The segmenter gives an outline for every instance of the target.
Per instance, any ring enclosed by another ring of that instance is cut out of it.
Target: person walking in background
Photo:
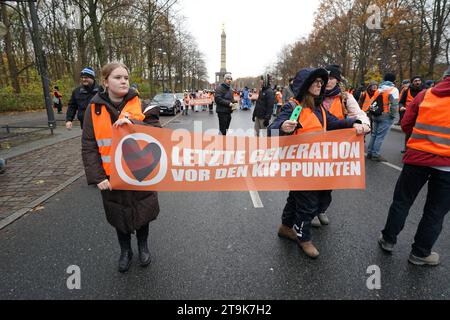
[[[186,92],[184,93],[183,102],[183,115],[188,115],[189,108],[190,104],[190,96],[188,92]]]
[[[110,182],[111,169],[112,133],[113,127],[118,127],[126,125],[131,126],[135,124],[146,124],[161,127],[153,112],[154,108],[147,111],[143,107],[136,91],[129,87],[129,72],[127,67],[120,63],[109,63],[102,68],[102,76],[104,91],[96,94],[91,103],[86,109],[85,124],[82,137],[82,156],[88,185],[96,185],[101,192],[107,220],[116,230],[121,251],[118,269],[122,274],[130,269],[133,253],[131,245],[131,234],[136,232],[141,266],[146,267],[152,262],[148,244],[149,223],[157,218],[159,211],[159,206],[157,193],[152,191],[132,191],[112,190]]]
[[[214,93],[213,91],[209,91],[208,94],[208,99],[210,99],[210,103],[208,107],[209,111],[209,114],[213,114],[214,102]]]
[[[243,110],[247,110],[251,109],[251,102],[249,97],[250,93],[248,87],[246,86],[243,90],[241,95],[242,101],[242,108]]]
[[[420,93],[424,88],[424,87],[422,83],[422,80],[420,76],[416,76],[411,79],[410,84],[409,86],[405,88],[400,96],[399,105],[400,121],[400,123],[407,109],[419,92]],[[406,150],[406,145],[409,138],[409,136],[405,134],[405,138],[404,149],[400,152],[405,154]]]
[[[282,104],[284,105],[289,102],[291,98],[294,98],[294,95],[292,86],[294,78],[289,78],[289,82],[288,86],[284,87],[282,95]]]
[[[276,87],[275,98],[275,104],[276,104],[274,116],[278,115],[281,110],[282,106],[283,106],[283,102],[281,88],[282,87],[278,86]]]
[[[371,138],[368,146],[367,157],[369,159],[380,162],[387,162],[387,160],[382,157],[380,153],[383,142],[389,132],[395,118],[398,106],[399,92],[394,83],[396,79],[395,75],[391,73],[385,73],[384,80],[379,87],[379,95],[375,101],[376,103],[376,107],[373,103],[370,111],[369,109],[369,114],[371,115],[373,123]]]
[[[450,73],[450,66],[444,74],[444,79],[433,88],[420,92],[407,108],[401,124],[403,131],[411,137],[408,142],[406,152],[403,159],[404,166],[395,188],[393,199],[385,225],[378,242],[381,248],[388,253],[393,252],[398,236],[403,229],[410,209],[423,186],[428,182],[428,191],[422,217],[418,226],[408,261],[415,265],[427,265],[434,266],[440,264],[440,258],[438,253],[431,251],[441,232],[445,216],[450,210]]]
[[[261,75],[259,95],[253,112],[252,119],[255,123],[254,128],[256,133],[256,137],[260,135],[260,130],[266,129],[269,125],[271,117],[272,117],[273,107],[275,103],[275,96],[273,91],[271,87],[271,77],[269,74],[262,76]]]
[[[84,115],[87,108],[91,100],[96,94],[100,92],[100,87],[96,84],[95,77],[96,76],[94,71],[91,67],[86,67],[81,71],[80,76],[81,85],[75,89],[72,93],[68,106],[66,117],[66,128],[70,130],[73,126],[73,120],[77,114],[77,118],[80,122],[81,129],[83,129],[83,125]]]
[[[236,102],[233,96],[233,90],[231,87],[232,78],[231,74],[225,74],[224,78],[224,82],[218,87],[215,94],[216,112],[218,114],[219,122],[219,130],[222,135],[226,135],[231,123],[231,116],[232,112],[236,109]]]
[[[371,81],[364,92],[361,93],[358,103],[361,109],[367,114],[368,114],[370,106],[375,98],[378,97],[379,92],[378,91],[378,83],[375,81]]]
[[[402,83],[401,87],[399,91],[400,91],[399,98],[399,111],[398,109],[399,117],[399,121],[394,125],[400,125],[402,118],[404,114],[404,111],[401,111],[400,102],[402,98],[405,91],[409,88],[410,84],[410,80],[403,80]]]
[[[62,95],[59,91],[59,87],[58,86],[54,86],[53,95],[53,104],[55,109],[56,107],[58,114],[62,114]]]

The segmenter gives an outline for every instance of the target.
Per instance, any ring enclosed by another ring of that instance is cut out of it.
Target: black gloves
[[[265,127],[268,127],[269,125],[269,120],[267,119],[265,119],[263,124],[264,124]]]

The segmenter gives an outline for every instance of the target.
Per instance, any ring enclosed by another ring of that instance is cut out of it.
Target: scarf
[[[326,99],[328,97],[332,97],[336,96],[341,93],[341,91],[340,87],[336,85],[332,90],[325,90],[325,95]]]

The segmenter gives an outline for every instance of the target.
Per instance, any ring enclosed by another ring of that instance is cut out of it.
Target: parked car
[[[175,115],[180,112],[181,108],[181,104],[179,100],[175,94],[167,93],[160,93],[162,94],[158,94],[152,99],[151,104],[154,105],[158,106],[160,110],[160,114],[164,114]]]

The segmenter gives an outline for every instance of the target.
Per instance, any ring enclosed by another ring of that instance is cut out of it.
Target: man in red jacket
[[[445,215],[450,211],[450,66],[440,83],[433,88],[423,91],[417,95],[406,111],[401,123],[402,129],[406,134],[411,135],[403,161],[404,167],[398,181],[395,189],[393,202],[391,206],[385,227],[379,240],[379,244],[384,251],[392,252],[397,241],[397,237],[403,228],[410,209],[423,186],[428,182],[428,192],[422,218],[417,230],[409,259],[410,263],[417,265],[439,265],[439,255],[431,250],[441,232]]]

